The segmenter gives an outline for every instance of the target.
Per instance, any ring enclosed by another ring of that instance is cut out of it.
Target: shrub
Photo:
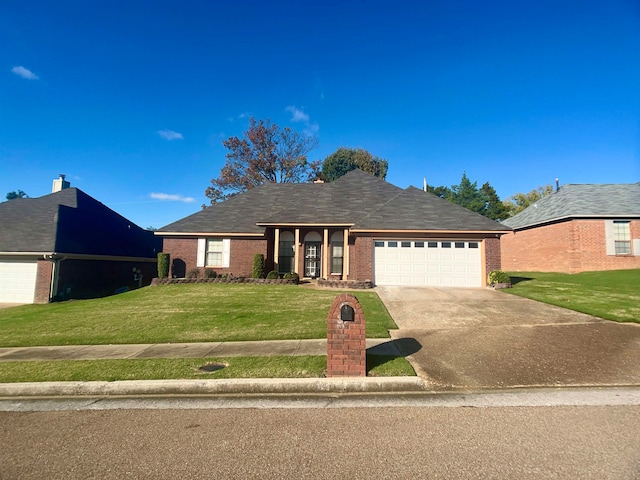
[[[296,284],[299,283],[299,276],[297,273],[289,272],[291,273],[286,273],[283,275],[283,279],[294,279]]]
[[[158,278],[167,278],[169,274],[170,258],[170,254],[161,252],[157,254],[157,258]]]
[[[197,268],[193,268],[188,271],[186,275],[186,278],[198,278],[200,273],[199,269]]]
[[[217,276],[217,272],[214,270],[209,269],[205,270],[205,277],[208,278],[216,278]]]
[[[264,255],[262,254],[255,254],[253,261],[252,278],[264,278],[264,266],[265,268]]]
[[[499,283],[510,283],[511,281],[509,275],[505,272],[500,270],[496,270],[489,273],[488,278],[488,284],[493,285]]]
[[[279,279],[279,274],[277,271],[273,270],[269,272],[266,277],[268,279]]]

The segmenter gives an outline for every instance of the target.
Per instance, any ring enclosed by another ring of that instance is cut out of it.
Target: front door
[[[311,278],[316,278],[320,277],[321,273],[321,242],[305,242],[305,263],[304,276]]]

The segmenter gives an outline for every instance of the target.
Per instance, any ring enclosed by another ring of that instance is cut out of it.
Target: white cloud
[[[309,115],[302,110],[294,106],[288,106],[284,109],[292,114],[290,121],[295,122],[301,122],[308,123],[310,119]]]
[[[196,201],[193,197],[184,197],[180,195],[173,194],[159,193],[150,193],[150,197],[157,200],[166,201],[177,201],[187,203],[191,203]]]
[[[170,130],[161,130],[157,132],[160,137],[169,141],[176,140],[176,139],[180,140],[184,139],[183,135],[180,133]]]
[[[290,121],[303,123],[305,126],[303,133],[310,136],[314,136],[319,130],[319,124],[316,122],[312,122],[309,115],[301,109],[300,109],[295,106],[287,106],[284,110],[292,114]]]
[[[23,78],[31,80],[38,80],[39,78],[38,76],[28,69],[22,66],[16,66],[11,69],[13,73]]]

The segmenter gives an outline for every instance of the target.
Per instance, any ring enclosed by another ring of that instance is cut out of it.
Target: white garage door
[[[37,269],[37,261],[10,261],[4,260],[0,262],[0,303],[34,303]]]
[[[481,251],[479,242],[469,241],[441,240],[375,240],[374,245],[374,269],[375,285],[407,285],[430,286],[474,287],[482,287]]]

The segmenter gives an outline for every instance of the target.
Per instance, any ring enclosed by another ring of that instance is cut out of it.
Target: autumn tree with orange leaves
[[[234,195],[266,183],[296,183],[314,180],[318,176],[321,161],[309,162],[306,155],[318,145],[317,137],[299,134],[288,127],[281,128],[268,119],[256,121],[252,116],[249,128],[241,138],[231,137],[222,142],[227,151],[225,164],[218,177],[211,180],[211,184],[205,191],[205,195],[211,200],[211,204],[225,200]]]

